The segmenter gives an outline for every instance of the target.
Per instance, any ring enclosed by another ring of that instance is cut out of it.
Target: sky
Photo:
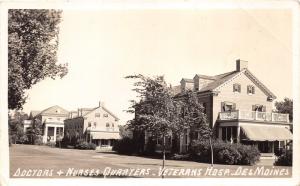
[[[68,110],[76,110],[81,107],[96,107],[100,101],[104,102],[106,107],[121,119],[120,125],[133,117],[124,111],[130,106],[129,100],[134,99],[135,95],[132,89],[132,80],[124,79],[125,76],[139,73],[151,76],[164,75],[167,82],[177,86],[182,78],[193,78],[195,74],[214,75],[231,71],[235,69],[235,60],[240,59],[248,61],[248,69],[273,92],[279,101],[286,97],[292,98],[292,16],[289,10],[249,10],[245,9],[227,10],[194,10],[80,10],[64,10],[63,17],[60,27],[58,57],[58,63],[68,63],[69,73],[62,79],[46,79],[35,85],[27,92],[28,96],[27,102],[24,106],[24,111],[28,113],[32,110],[41,110],[54,105],[58,105]]]

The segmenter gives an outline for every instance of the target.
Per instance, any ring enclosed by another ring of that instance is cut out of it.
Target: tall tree
[[[140,99],[138,102],[132,101],[133,103],[132,107],[128,111],[136,114],[134,119],[130,121],[128,127],[134,130],[146,131],[158,138],[160,138],[163,140],[162,147],[163,159],[163,163],[162,167],[164,171],[165,163],[166,138],[170,133],[172,131],[178,131],[179,115],[179,110],[177,104],[173,98],[171,92],[166,83],[163,76],[160,76],[153,78],[146,77],[142,75],[136,75],[132,76],[128,76],[125,78],[130,78],[137,79],[137,82],[134,83],[135,88],[133,90],[138,93]]]
[[[57,54],[58,44],[59,24],[61,21],[61,10],[31,9],[10,9],[8,13],[8,90],[8,105],[9,109],[22,109],[23,104],[26,102],[26,90],[30,89],[35,84],[48,77],[54,79],[59,76],[61,78],[67,74],[67,64],[57,64]]]
[[[283,101],[275,102],[276,111],[280,113],[290,114],[289,115],[290,122],[291,121],[293,121],[293,100],[288,98],[284,98],[284,100]]]
[[[159,76],[152,78],[141,75],[125,77],[138,80],[134,84],[134,91],[138,93],[139,101],[132,101],[133,105],[128,111],[135,114],[135,118],[129,122],[129,128],[141,131],[146,131],[158,138],[162,139],[163,165],[163,171],[165,164],[166,138],[171,133],[176,135],[174,136],[181,136],[184,130],[192,128],[201,130],[201,135],[210,137],[211,133],[210,129],[206,124],[206,118],[203,105],[199,102],[196,93],[189,91],[183,96],[180,98],[173,96],[172,91],[165,81],[163,76]]]

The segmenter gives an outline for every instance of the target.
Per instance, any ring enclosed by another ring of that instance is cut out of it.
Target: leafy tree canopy
[[[11,9],[8,13],[8,90],[8,105],[9,109],[21,109],[26,100],[25,91],[31,88],[35,84],[48,77],[54,79],[59,76],[61,78],[67,74],[67,64],[56,64],[57,60],[58,39],[59,29],[59,24],[61,21],[61,11],[57,10],[48,10],[42,9],[38,10],[30,9]]]
[[[293,100],[288,98],[284,98],[284,100],[283,101],[275,102],[275,105],[277,112],[282,113],[289,114],[289,118],[292,122],[293,120]]]

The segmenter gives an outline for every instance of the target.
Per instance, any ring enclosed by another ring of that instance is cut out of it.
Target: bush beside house
[[[115,142],[113,146],[112,150],[118,152],[116,153],[130,155],[136,152],[136,145],[135,140],[132,139],[128,137],[126,137],[122,139]]]
[[[252,165],[259,161],[260,156],[260,152],[258,151],[257,147],[248,145],[227,143],[220,140],[214,140],[212,141],[213,151],[213,155],[214,161],[215,163],[235,165]],[[211,161],[211,149],[210,144],[208,140],[203,141],[197,140],[196,140],[192,142],[190,149],[191,159],[195,160],[196,161],[210,163]]]
[[[292,166],[293,156],[292,150],[288,150],[284,152],[278,157],[278,158],[275,163],[275,165],[280,166]]]

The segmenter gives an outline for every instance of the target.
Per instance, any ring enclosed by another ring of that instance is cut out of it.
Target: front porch
[[[63,138],[64,130],[64,123],[62,122],[46,122],[45,124],[44,122],[43,133],[43,143],[54,142],[55,142],[59,139],[61,139]]]
[[[292,125],[289,120],[289,114],[270,113],[254,111],[243,111],[238,110],[230,112],[220,112],[219,117],[217,122],[218,126],[218,135],[219,139],[233,143],[237,143],[239,142],[248,145],[256,145],[261,153],[268,153],[273,154],[277,151],[279,151],[286,147],[288,142],[292,140],[292,134],[290,130]]]

